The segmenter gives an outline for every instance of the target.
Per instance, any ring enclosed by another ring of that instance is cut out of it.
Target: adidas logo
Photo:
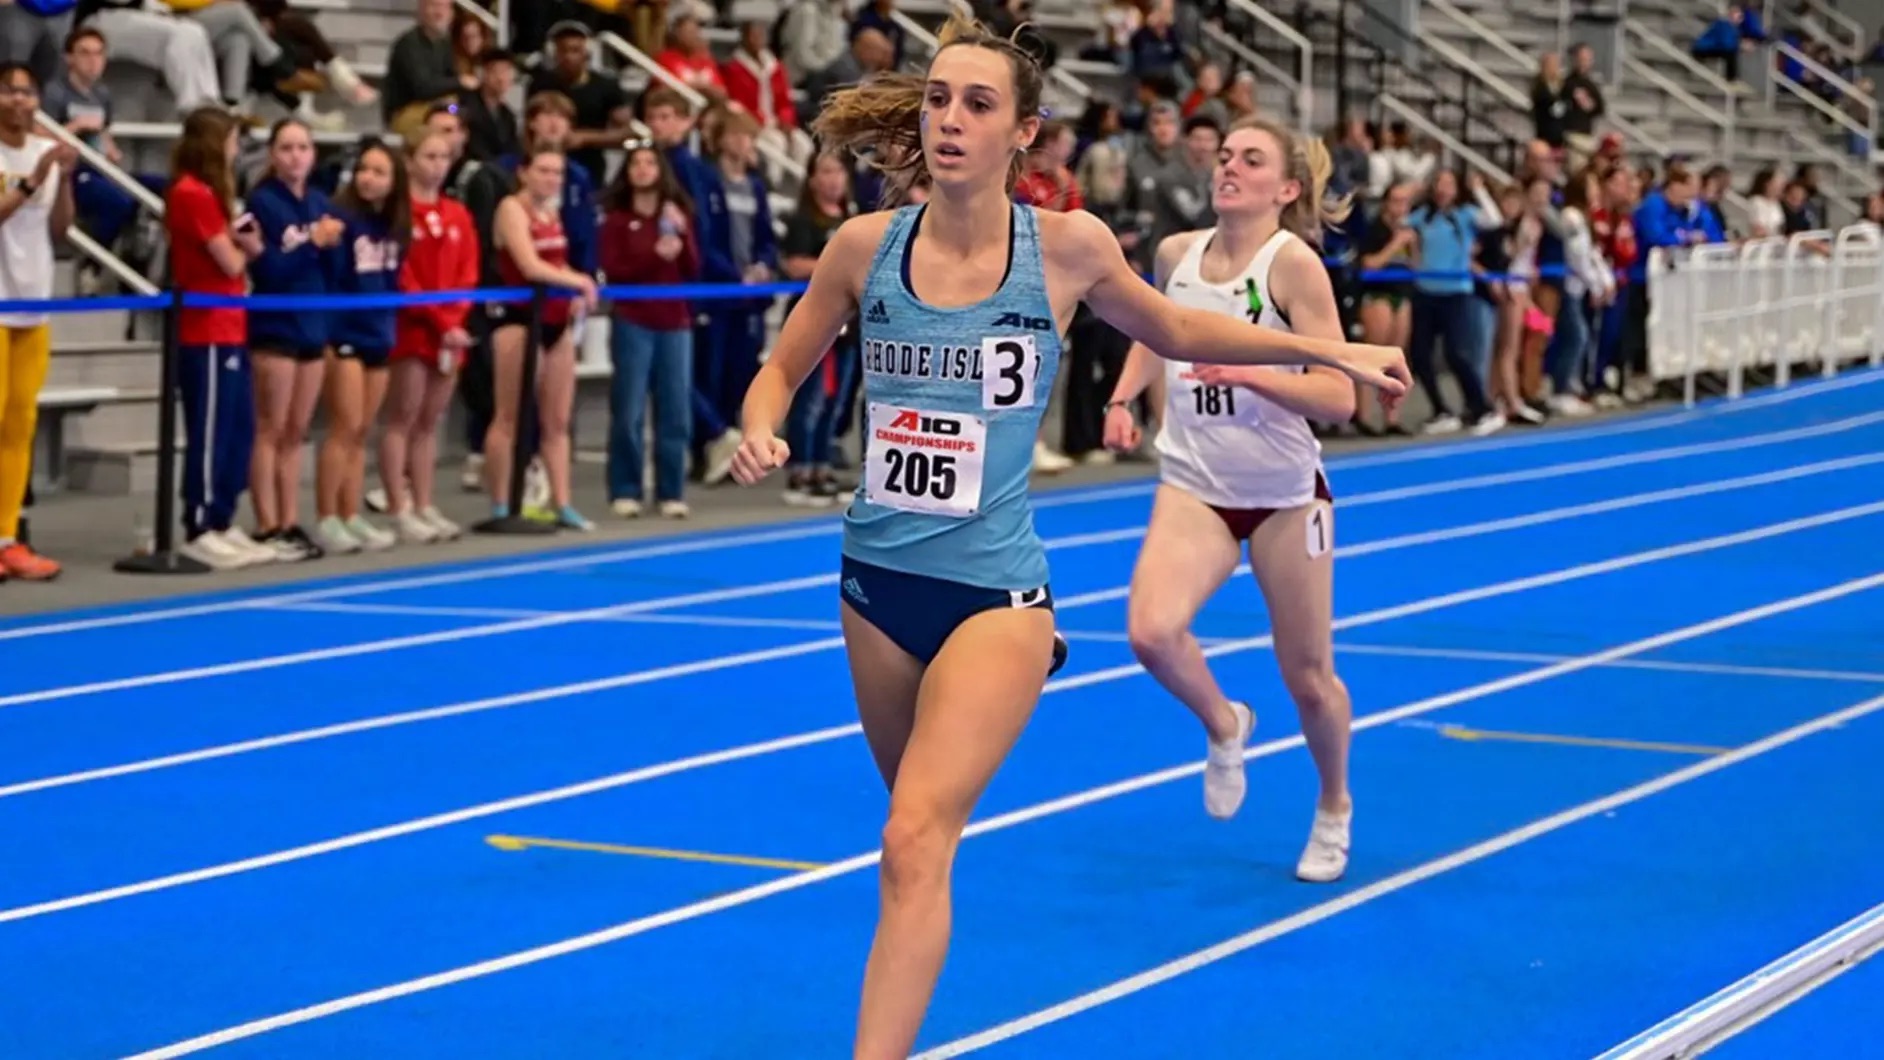
[[[844,594],[861,604],[868,605],[869,601],[858,579],[854,577],[844,579],[842,586],[842,590]]]
[[[878,299],[871,305],[864,318],[866,323],[877,324],[886,324],[890,322],[890,318],[884,303],[882,299]]]

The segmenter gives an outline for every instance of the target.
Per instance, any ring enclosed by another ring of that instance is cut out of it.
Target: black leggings
[[[1475,296],[1468,293],[1444,295],[1416,294],[1413,304],[1412,330],[1408,353],[1411,368],[1426,393],[1436,415],[1450,415],[1452,410],[1440,387],[1434,349],[1435,343],[1443,340],[1446,361],[1464,396],[1467,419],[1474,422],[1489,411],[1480,365],[1485,361],[1471,345],[1478,338],[1471,316],[1476,311]]]

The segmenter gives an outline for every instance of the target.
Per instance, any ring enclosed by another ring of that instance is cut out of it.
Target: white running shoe
[[[1298,879],[1308,882],[1324,883],[1336,881],[1343,876],[1347,867],[1352,815],[1352,806],[1338,814],[1317,809],[1307,845],[1298,863],[1296,874]]]
[[[256,542],[238,526],[233,526],[220,533],[223,543],[248,558],[246,565],[253,566],[276,562],[278,558],[274,550],[262,544]]]
[[[438,540],[445,541],[457,540],[463,533],[462,527],[446,517],[434,506],[428,506],[420,512],[420,516],[437,532]]]
[[[249,565],[249,559],[215,531],[205,531],[177,548],[179,553],[214,570],[234,570]]]
[[[552,501],[551,485],[547,470],[541,459],[537,458],[532,460],[526,469],[522,499],[522,507],[526,510],[533,508],[548,508]]]
[[[1237,718],[1238,732],[1229,739],[1221,741],[1209,740],[1204,777],[1205,808],[1211,817],[1227,820],[1237,812],[1245,797],[1247,785],[1244,753],[1255,726],[1255,716],[1247,704],[1232,700],[1230,705]]]
[[[317,543],[328,553],[336,555],[354,553],[361,550],[363,544],[350,533],[345,523],[336,516],[328,516],[317,523],[313,535]]]
[[[480,453],[471,453],[466,456],[460,473],[460,486],[466,492],[482,492],[485,486],[483,479],[484,471],[484,456]]]
[[[730,474],[733,459],[742,443],[743,435],[739,429],[730,427],[717,438],[707,445],[704,457],[704,471],[701,482],[706,485],[716,485]]]
[[[400,539],[408,543],[425,544],[439,540],[439,533],[428,521],[418,514],[409,509],[395,517],[394,524],[396,532]]]
[[[397,541],[394,534],[372,524],[362,516],[357,515],[346,521],[345,525],[350,535],[358,541],[366,552],[381,551],[394,547]]]

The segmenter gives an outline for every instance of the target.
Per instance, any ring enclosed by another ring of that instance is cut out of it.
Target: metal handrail
[[[1421,32],[1422,44],[1448,62],[1462,71],[1469,74],[1480,83],[1505,99],[1507,103],[1520,110],[1528,111],[1530,101],[1527,95],[1500,77],[1492,73],[1449,42],[1433,34]]]
[[[1329,23],[1337,35],[1336,49],[1339,62],[1345,62],[1345,49],[1350,46],[1359,47],[1371,61],[1390,66],[1404,79],[1425,88],[1437,100],[1444,101],[1449,99],[1435,81],[1423,71],[1414,70],[1361,30],[1349,24],[1346,15],[1348,4],[1343,2],[1337,14],[1305,12],[1308,23]],[[1499,144],[1515,159],[1519,148],[1518,140],[1480,110],[1473,110],[1468,97],[1471,82],[1463,79],[1469,76],[1490,87],[1495,95],[1504,97],[1506,109],[1519,114],[1525,113],[1525,101],[1521,98],[1513,102],[1508,86],[1473,63],[1470,70],[1460,66],[1461,91],[1457,98],[1449,100],[1460,109],[1462,116],[1460,135],[1453,138],[1462,142],[1471,135],[1468,127],[1485,130],[1491,142]],[[1420,46],[1421,42],[1398,26],[1377,19],[1372,22],[1402,43]]]
[[[67,241],[78,251],[117,277],[129,289],[141,296],[157,295],[160,291],[150,280],[132,268],[77,227],[73,226],[67,231]]]
[[[1744,88],[1728,81],[1712,69],[1700,63],[1688,52],[1674,46],[1661,36],[1654,33],[1636,19],[1625,19],[1623,23],[1625,31],[1682,68],[1692,78],[1707,84],[1710,89],[1728,99],[1731,103]]]
[[[1428,136],[1482,173],[1500,184],[1510,184],[1513,180],[1512,175],[1478,152],[1445,132],[1436,124],[1412,107],[1390,94],[1383,93],[1376,98],[1382,107],[1398,115],[1410,125]]]
[[[1252,0],[1229,0],[1229,8],[1251,18],[1271,31],[1295,48],[1299,55],[1300,76],[1284,75],[1278,79],[1294,85],[1297,115],[1300,126],[1305,132],[1311,127],[1313,104],[1313,64],[1315,48],[1309,39],[1280,18],[1259,6]]]
[[[1291,91],[1295,101],[1295,110],[1299,127],[1306,132],[1311,124],[1308,90],[1305,85],[1278,65],[1215,25],[1207,23],[1202,27],[1205,37],[1253,68],[1272,81]]]
[[[1849,131],[1864,138],[1866,143],[1865,157],[1868,161],[1874,157],[1878,132],[1879,111],[1878,100],[1782,40],[1772,45],[1772,52],[1800,63],[1806,70],[1837,89],[1841,96],[1859,104],[1868,119],[1861,122],[1841,108],[1830,103],[1776,67],[1770,71],[1767,80],[1769,103],[1777,88],[1783,88]]]
[[[1728,141],[1729,147],[1725,161],[1731,162],[1731,139],[1734,123],[1731,112],[1719,110],[1697,98],[1673,80],[1631,55],[1625,55],[1623,59],[1624,69],[1633,75],[1639,77],[1653,85],[1668,98],[1683,105],[1706,121],[1719,127]]]
[[[503,44],[508,30],[508,19],[500,19],[499,15],[470,0],[453,0],[456,8],[481,20],[489,28],[495,31],[498,42]]]
[[[1854,58],[1863,51],[1866,41],[1864,26],[1820,0],[1807,0],[1808,13],[1819,16],[1829,24],[1825,42],[1845,53],[1847,58]],[[1839,40],[1829,30],[1829,26],[1836,26],[1846,32],[1850,40]]]
[[[45,135],[75,149],[81,159],[160,217],[165,213],[165,202],[141,183],[74,134],[58,123],[42,110],[36,113],[37,126]]]
[[[646,54],[613,32],[603,32],[597,39],[624,58],[638,66],[676,92],[697,110],[706,108],[706,97],[676,77]],[[766,143],[757,143],[757,150],[771,163],[800,181],[806,179],[805,167],[782,151]]]
[[[1428,0],[1428,6],[1456,22],[1475,36],[1521,66],[1530,67],[1536,64],[1537,56],[1525,52],[1469,14],[1446,0]]]

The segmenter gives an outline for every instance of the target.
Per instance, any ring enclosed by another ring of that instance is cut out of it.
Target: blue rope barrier
[[[389,309],[446,304],[526,303],[533,297],[530,288],[487,288],[481,289],[365,295],[221,295],[187,292],[180,299],[186,309],[241,309],[258,312],[306,312]],[[801,281],[781,281],[762,284],[698,284],[606,286],[599,290],[603,298],[614,302],[670,300],[697,302],[760,300],[803,294],[808,285]],[[172,293],[147,296],[108,296],[38,300],[0,300],[0,314],[66,314],[113,311],[161,311],[173,305]],[[1357,278],[1364,284],[1473,279],[1489,282],[1523,282],[1564,277],[1568,270],[1555,265],[1541,267],[1532,276],[1457,271],[1417,270],[1398,267],[1360,272]],[[574,292],[550,288],[547,298],[566,301]]]
[[[58,315],[88,312],[123,311],[157,311],[168,307],[173,299],[168,295],[147,296],[108,296],[38,300],[26,299],[0,300],[0,314],[15,315],[47,314]]]

